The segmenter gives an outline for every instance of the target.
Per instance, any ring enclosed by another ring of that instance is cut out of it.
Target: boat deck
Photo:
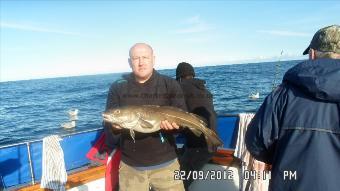
[[[210,178],[210,177],[205,180],[197,180],[192,183],[189,190],[195,191],[199,191],[208,190],[209,188],[213,188],[217,191],[221,190],[238,190],[239,184],[239,160],[233,157],[233,150],[219,150],[215,155],[210,163],[204,166],[202,170],[205,173],[218,172],[221,176],[218,175]],[[70,191],[89,191],[93,190],[100,191],[105,191],[105,179],[104,181],[106,166],[102,165],[103,166],[90,167],[79,172],[76,172],[68,176],[68,180],[66,185],[66,189]],[[18,189],[20,191],[39,191],[50,190],[40,188],[40,184],[36,184]]]
[[[102,166],[95,167],[91,167],[82,171],[74,173],[68,176],[68,180],[66,185],[66,189],[68,189],[81,186],[94,181],[101,179],[103,179],[105,175],[106,166],[102,165]],[[49,190],[40,188],[40,184],[37,184],[33,185],[18,189],[20,191],[38,191]],[[103,183],[104,185],[106,184],[104,183]]]

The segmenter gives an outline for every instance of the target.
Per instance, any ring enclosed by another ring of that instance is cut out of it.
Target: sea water
[[[30,80],[6,82],[0,82],[0,146],[24,141],[40,139],[47,135],[54,134],[64,134],[102,127],[102,120],[101,113],[104,111],[108,92],[110,86],[113,82],[121,77],[122,73],[96,75]],[[271,92],[274,86],[280,83],[285,72],[300,61],[282,61],[280,62],[274,62],[243,64],[208,66],[195,68],[196,73],[196,77],[206,81],[206,85],[213,95],[215,109],[218,114],[237,114],[243,112],[256,112],[266,96]],[[72,109],[78,109],[79,111],[75,129],[69,130],[61,128],[61,124],[69,121],[69,116],[67,112]],[[175,77],[175,69],[159,70],[159,72],[171,77]],[[250,99],[249,95],[258,91],[260,95],[259,99]]]

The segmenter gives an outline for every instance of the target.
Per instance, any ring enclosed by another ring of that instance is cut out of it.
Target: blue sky
[[[340,24],[340,1],[229,1],[195,1],[191,0],[183,1],[116,1],[104,0],[100,1],[80,0],[18,1],[0,0],[0,81],[4,81],[78,75],[121,72],[130,70],[127,61],[129,48],[136,42],[147,42],[154,48],[156,59],[156,69],[173,68],[181,61],[187,61],[196,66],[243,63],[266,61],[282,59],[301,59],[302,52],[308,45],[313,35],[319,28],[333,24]],[[284,54],[279,59],[282,49]]]

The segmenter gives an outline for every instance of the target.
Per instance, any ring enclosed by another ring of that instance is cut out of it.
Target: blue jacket
[[[250,124],[246,133],[246,144],[247,148],[254,157],[259,160],[267,163],[272,164],[272,168],[270,186],[270,190],[281,191],[336,191],[340,190],[340,81],[340,59],[318,59],[311,61],[306,61],[299,64],[288,70],[284,77],[282,84],[267,97]]]

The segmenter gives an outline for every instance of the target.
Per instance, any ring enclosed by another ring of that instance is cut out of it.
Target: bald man
[[[146,134],[135,132],[135,141],[133,141],[128,130],[123,129],[118,126],[113,126],[104,123],[106,135],[111,138],[108,144],[111,144],[120,137],[118,144],[122,152],[122,158],[119,169],[119,190],[129,190],[133,191],[137,190],[146,191],[151,187],[155,190],[162,190],[167,191],[174,190],[184,190],[183,181],[174,179],[174,172],[179,169],[179,165],[176,154],[176,145],[174,135],[175,130],[179,128],[177,124],[162,120],[161,125],[162,130],[158,132]],[[151,46],[144,43],[137,43],[130,48],[128,62],[132,71],[130,74],[124,76],[119,80],[112,84],[107,99],[106,110],[117,107],[132,105],[150,105],[171,106],[186,110],[186,107],[181,88],[177,82],[171,78],[161,75],[154,69],[155,57]]]

